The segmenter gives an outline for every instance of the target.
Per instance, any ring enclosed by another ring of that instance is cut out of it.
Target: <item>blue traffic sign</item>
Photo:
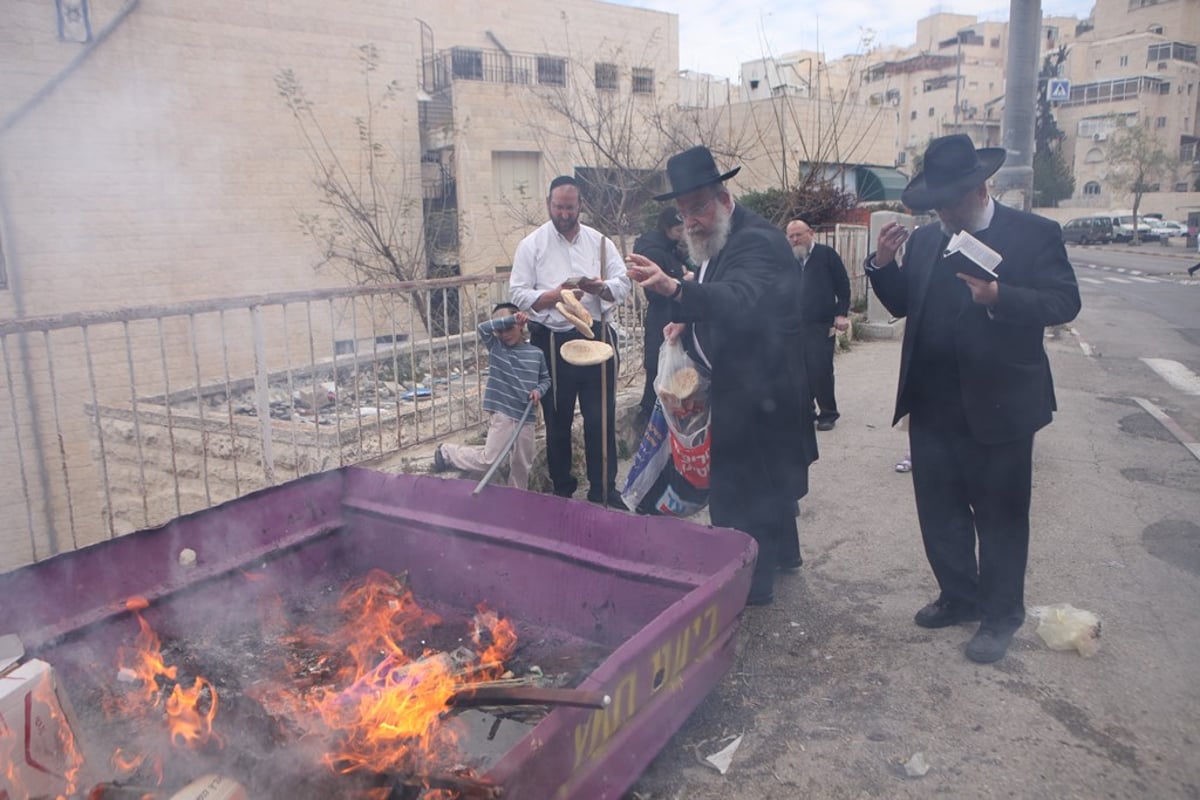
[[[1070,94],[1070,81],[1065,79],[1054,78],[1049,80],[1048,85],[1048,100],[1055,102],[1061,102],[1069,100]]]

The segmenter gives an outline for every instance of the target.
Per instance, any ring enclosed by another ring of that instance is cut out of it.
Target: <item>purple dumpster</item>
[[[286,483],[174,521],[0,575],[0,633],[18,633],[30,654],[53,665],[73,707],[77,737],[88,759],[86,785],[106,780],[117,798],[122,788],[111,767],[135,727],[108,703],[123,676],[115,665],[148,625],[162,640],[162,651],[178,664],[180,684],[203,673],[211,701],[213,741],[166,758],[164,786],[211,772],[240,781],[250,797],[511,798],[522,800],[619,798],[730,667],[739,613],[745,605],[756,549],[748,535],[670,518],[636,516],[548,496],[493,486],[472,497],[473,483],[345,468]],[[442,620],[420,636],[422,648],[448,650],[463,637],[449,621],[474,615],[482,603],[514,626],[518,643],[506,666],[556,679],[556,686],[610,699],[603,709],[556,705],[515,714],[481,708],[453,714],[457,755],[435,775],[379,775],[330,762],[325,746],[273,705],[269,688],[282,679],[277,650],[303,651],[297,637],[269,634],[267,619],[314,627],[333,612],[340,589],[374,570],[400,577],[416,602]]]

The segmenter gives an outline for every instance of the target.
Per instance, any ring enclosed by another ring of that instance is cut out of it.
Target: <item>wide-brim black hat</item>
[[[655,196],[656,201],[669,200],[700,188],[727,180],[740,172],[740,166],[723,174],[719,173],[712,155],[708,148],[703,146],[696,146],[669,158],[667,164],[667,176],[672,190],[667,193]]]
[[[911,180],[902,193],[901,202],[910,209],[922,211],[948,206],[958,201],[967,191],[980,184],[997,171],[1006,159],[1006,150],[1002,148],[976,148],[968,135],[954,134],[933,140],[925,151],[922,171]]]

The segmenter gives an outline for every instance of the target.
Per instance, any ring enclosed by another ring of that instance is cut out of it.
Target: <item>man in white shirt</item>
[[[561,357],[562,343],[585,336],[555,308],[566,291],[575,291],[593,318],[592,330],[596,339],[613,343],[616,335],[608,321],[613,309],[623,302],[632,288],[618,247],[596,230],[579,222],[580,194],[575,178],[560,175],[551,182],[547,200],[549,221],[523,239],[516,251],[509,285],[511,301],[530,316],[531,342],[542,350],[551,371],[552,388],[541,400],[547,431],[547,463],[555,495],[572,497],[579,484],[572,472],[571,430],[577,398],[584,422],[584,437],[589,500],[624,508],[615,485],[617,462],[615,427],[609,424],[607,434],[607,476],[601,450],[603,401],[607,406],[608,420],[615,419],[615,358],[596,366],[574,366]]]

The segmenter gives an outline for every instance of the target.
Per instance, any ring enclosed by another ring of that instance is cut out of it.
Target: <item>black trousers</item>
[[[942,600],[979,607],[984,625],[1015,631],[1025,619],[1023,596],[1028,554],[1033,435],[991,446],[977,441],[970,434],[960,410],[949,414],[945,408],[916,408],[911,415],[909,432],[915,497],[926,556],[939,585]]]
[[[827,335],[833,323],[819,323],[805,322],[804,327],[804,355],[807,374],[816,407],[816,417],[818,421],[835,421],[840,415],[837,409],[834,391],[834,350],[836,343],[836,337]]]
[[[664,341],[663,329],[667,323],[647,317],[645,324],[644,347],[644,357],[643,362],[645,374],[645,382],[642,397],[639,404],[642,411],[648,415],[652,412],[657,399],[654,387],[654,382],[658,373],[658,364],[660,352]]]
[[[554,493],[566,497],[572,496],[578,487],[578,481],[572,473],[572,442],[571,433],[577,401],[583,417],[586,469],[589,484],[588,500],[600,501],[606,481],[610,498],[618,495],[616,490],[617,456],[615,426],[615,389],[616,357],[601,365],[575,366],[563,359],[560,351],[563,343],[585,337],[576,330],[556,334],[540,325],[531,332],[531,342],[543,352],[552,376],[552,388],[541,400],[547,431],[547,462]],[[602,369],[606,372],[608,439],[607,478],[602,478]],[[601,339],[601,323],[595,322],[592,327],[597,339]],[[610,326],[607,341],[614,344],[616,336]]]

